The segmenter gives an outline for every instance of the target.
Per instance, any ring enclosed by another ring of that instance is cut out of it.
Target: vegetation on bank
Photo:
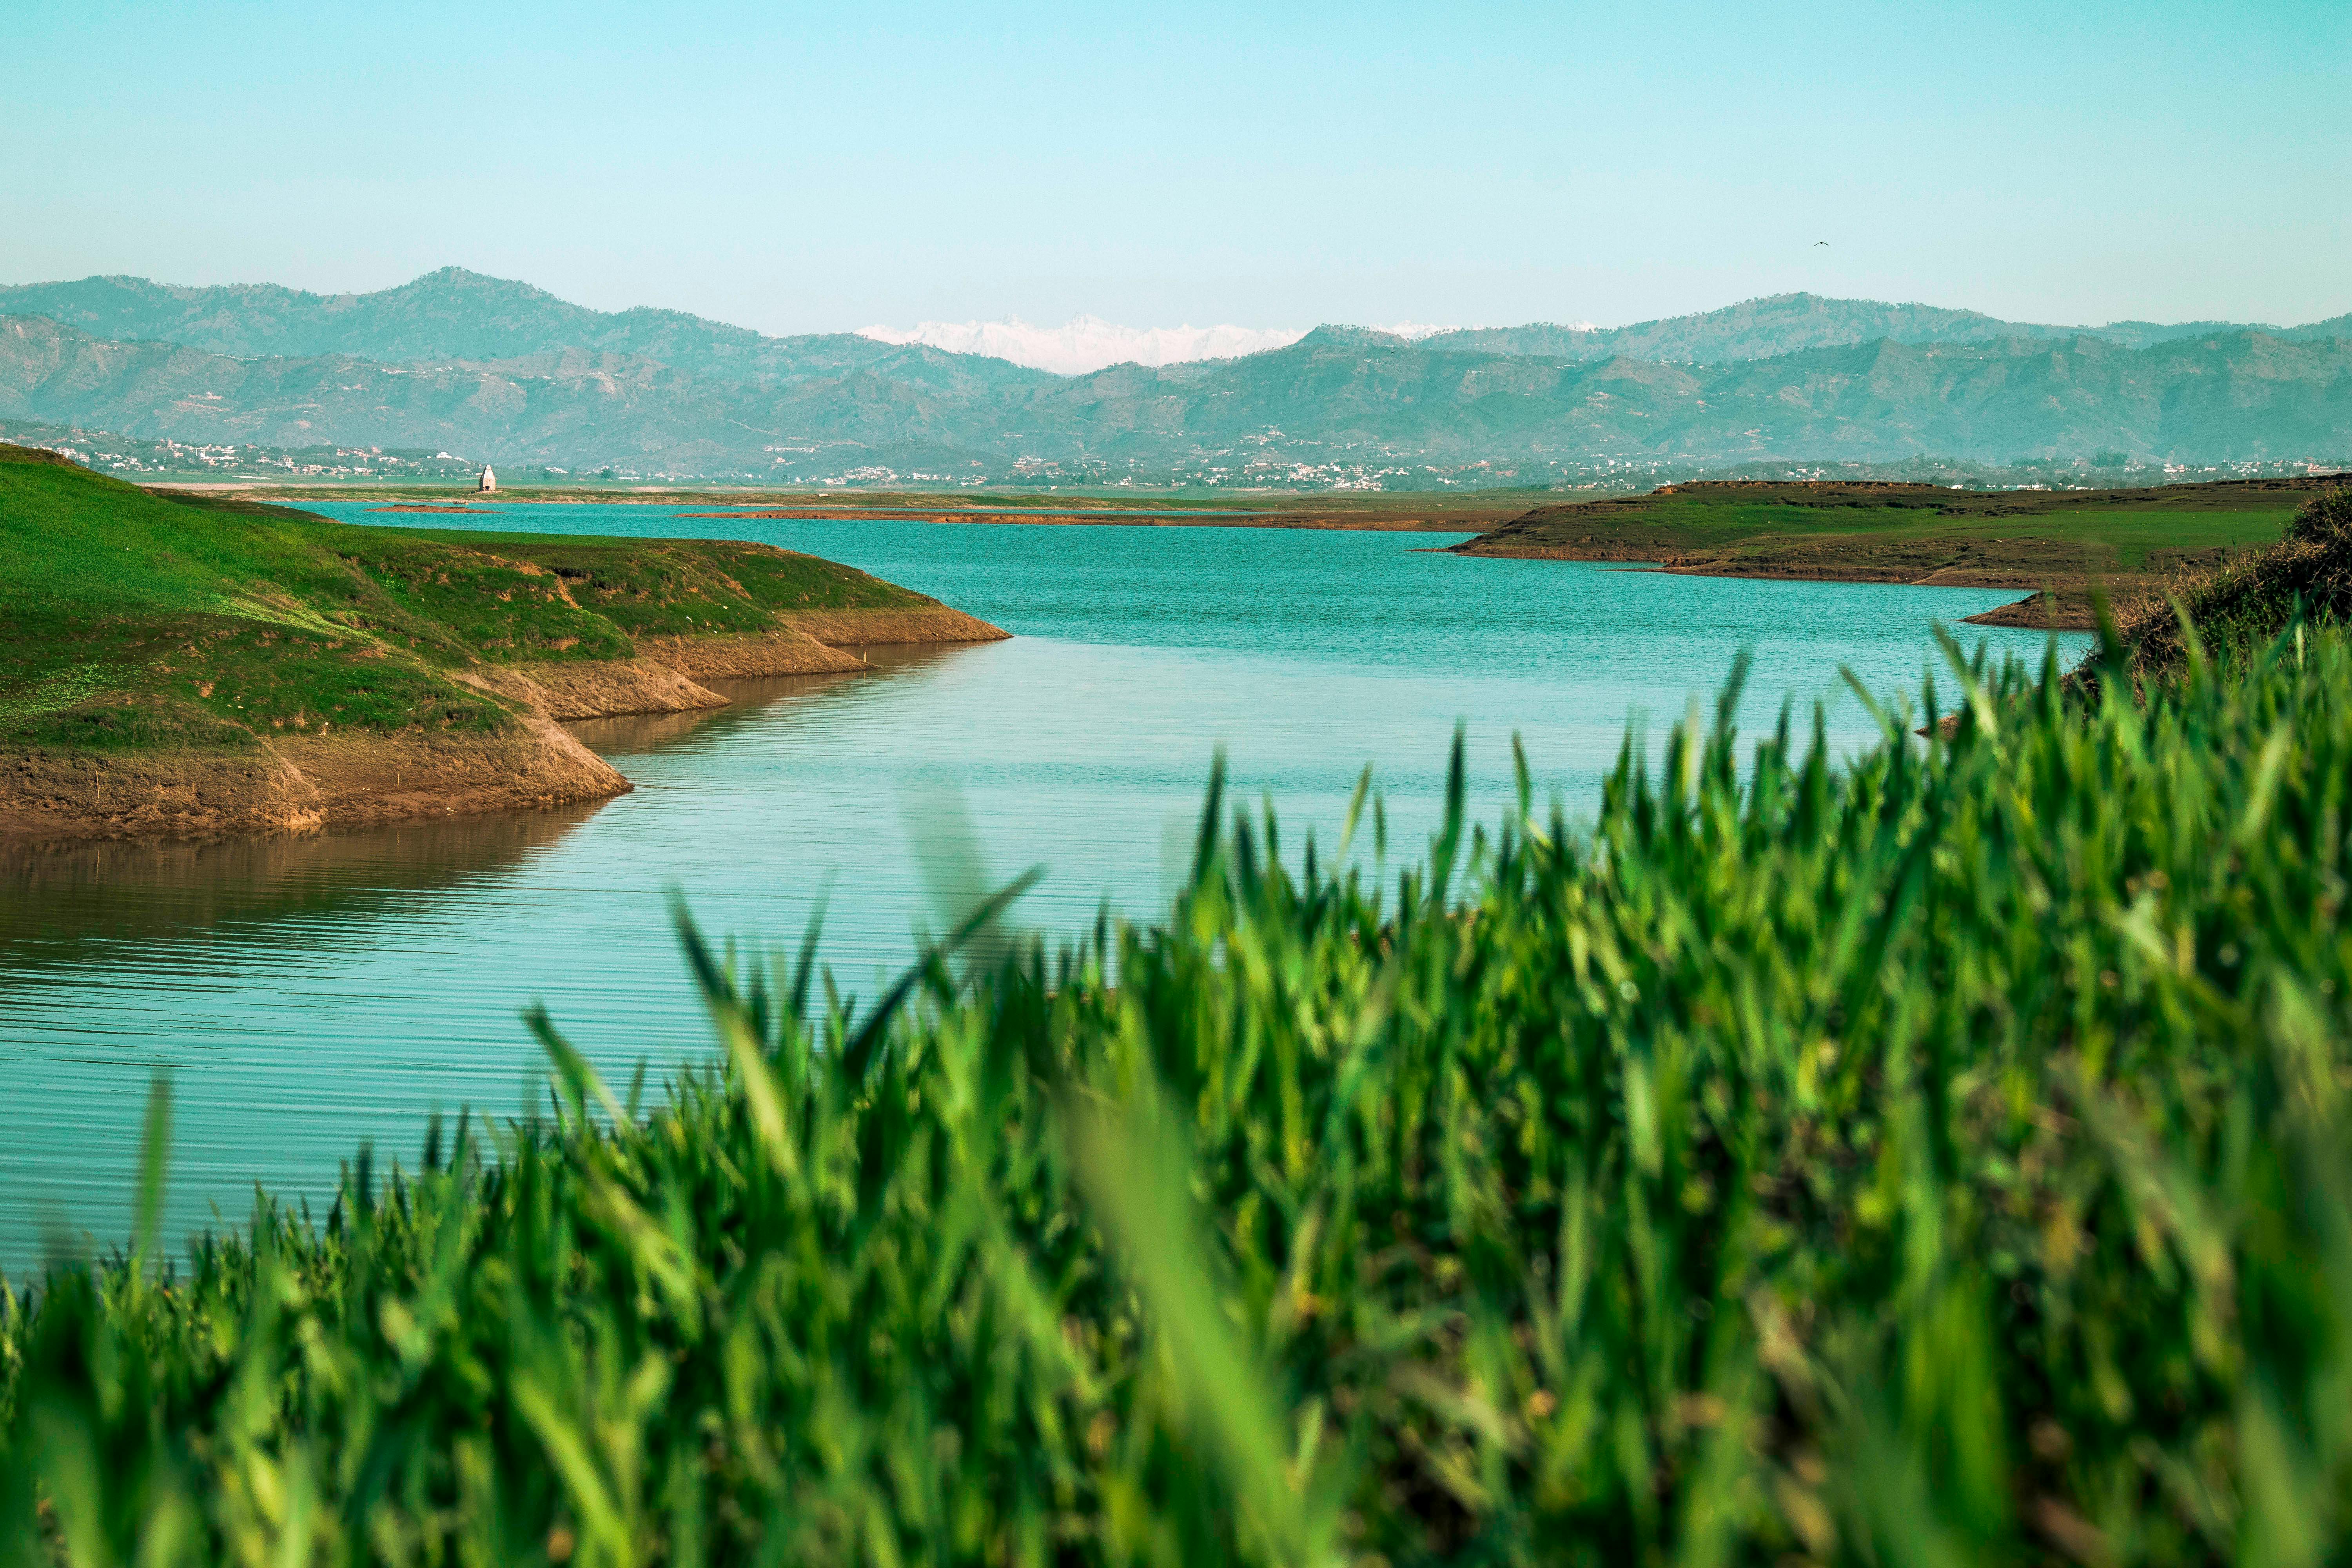
[[[2127,631],[2135,670],[2142,675],[2174,673],[2190,659],[2190,637],[2180,622],[2184,614],[2209,653],[2242,663],[2249,659],[2285,625],[2304,616],[2334,625],[2352,622],[2352,489],[2338,488],[2316,495],[2298,513],[2277,547],[2237,557],[2181,584],[2175,603],[2147,603]]]
[[[1977,491],[1922,484],[1709,482],[1667,487],[1648,495],[1536,509],[1456,549],[1465,553],[1662,561],[1680,570],[1710,574],[2081,589],[2095,584],[2129,591],[2181,567],[2272,544],[2321,480],[2255,479],[2108,490]]]
[[[1844,764],[1789,720],[1750,750],[1727,723],[1676,731],[1654,768],[1628,753],[1588,831],[1520,809],[1489,831],[1463,820],[1460,785],[1427,858],[1393,877],[1210,799],[1191,883],[1160,921],[1106,928],[1064,951],[1003,936],[996,900],[877,1004],[857,1006],[797,961],[716,954],[681,923],[723,1064],[654,1094],[603,1084],[542,1018],[555,1091],[543,1122],[433,1128],[416,1165],[387,1173],[363,1152],[323,1220],[261,1200],[251,1226],[159,1273],[154,1196],[169,1140],[159,1097],[140,1233],[127,1259],[54,1264],[33,1296],[0,1298],[0,1550],[29,1563],[2323,1563],[2352,1545],[2352,945],[2342,918],[2352,875],[2352,645],[2323,626],[2270,638],[2238,664],[2188,647],[2171,677],[2086,707],[2057,670],[1968,665]],[[1925,746],[1906,731],[1953,696],[1966,721]]]
[[[268,731],[499,731],[514,723],[516,706],[456,679],[471,666],[632,658],[638,637],[773,630],[790,611],[924,606],[933,601],[845,567],[761,545],[357,527],[279,507],[193,494],[153,494],[34,449],[0,446],[0,742],[80,747],[247,746]]]

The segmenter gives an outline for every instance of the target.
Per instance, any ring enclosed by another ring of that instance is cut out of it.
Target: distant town
[[[1777,479],[1877,479],[1996,489],[2083,489],[2352,472],[2352,461],[2264,458],[2202,465],[2136,463],[2114,452],[1995,465],[1927,458],[1877,464],[1758,462],[1729,466],[1668,458],[1559,462],[1414,462],[1386,455],[1315,462],[1264,453],[1279,430],[1256,440],[1257,451],[1232,448],[1201,452],[1190,461],[1164,468],[1024,456],[999,468],[974,465],[961,471],[841,462],[814,447],[792,448],[767,470],[732,468],[694,472],[665,465],[552,466],[439,449],[331,447],[289,448],[249,444],[194,444],[34,422],[0,420],[0,440],[52,450],[89,468],[133,480],[194,482],[469,484],[488,461],[497,463],[502,487],[525,489],[696,484],[790,489],[987,489],[1135,492],[1240,491],[1286,493],[1524,489],[1568,492],[1621,492],[1708,478]]]

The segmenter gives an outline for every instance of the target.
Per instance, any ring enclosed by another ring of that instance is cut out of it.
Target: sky
[[[604,310],[659,304],[778,333],[991,319],[1300,328],[1318,321],[1619,324],[1793,289],[1968,307],[2028,321],[2222,319],[2292,324],[2352,311],[2352,115],[2344,110],[2352,13],[2348,0],[2032,0],[2029,3],[1249,4],[1027,5],[704,4],[395,5],[7,0],[8,92],[0,96],[0,283],[125,272],[180,284],[269,280],[327,292],[383,288],[446,264],[526,280]]]

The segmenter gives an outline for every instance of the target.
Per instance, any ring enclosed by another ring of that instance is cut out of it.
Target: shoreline
[[[1465,523],[1418,518],[1353,518],[1328,515],[1299,516],[1257,512],[1225,514],[1069,511],[1036,513],[1008,510],[940,511],[829,509],[762,509],[744,510],[682,512],[678,516],[698,519],[842,521],[858,519],[927,522],[934,525],[1216,528],[1352,531],[1474,533],[1476,529]]]
[[[1479,559],[1577,562],[1607,564],[1663,574],[1765,581],[1969,588],[2021,593],[2023,598],[1960,618],[1960,624],[2064,631],[2093,631],[2097,626],[2092,594],[2102,590],[2117,602],[2137,596],[2147,584],[2125,574],[2093,584],[2078,574],[2054,574],[2040,580],[2014,572],[1948,564],[1920,577],[1863,563],[1764,559],[1752,562],[1712,560],[1691,563],[1610,545],[1472,549],[1466,544],[1441,552]]]
[[[636,658],[480,665],[455,673],[457,679],[521,706],[519,728],[483,736],[421,732],[256,735],[254,748],[104,751],[30,746],[0,749],[0,843],[72,843],[115,839],[197,839],[291,834],[516,809],[541,809],[603,802],[633,790],[626,777],[560,726],[574,721],[729,707],[730,700],[698,681],[870,670],[864,648],[1008,640],[1012,634],[945,605],[783,613],[780,629],[764,633],[640,638]]]
[[[1032,496],[998,491],[966,494],[924,490],[784,492],[681,485],[614,489],[522,487],[486,493],[452,488],[155,479],[142,486],[154,492],[202,494],[279,505],[322,501],[361,503],[385,513],[483,513],[544,506],[641,506],[690,508],[703,517],[835,521],[877,520],[1120,526],[1265,527],[1343,531],[1482,533],[1550,499],[1553,492],[1531,490],[1284,492],[1156,498],[1102,495]]]
[[[1662,486],[1646,494],[1538,506],[1449,551],[1480,557],[1649,563],[1647,569],[1678,574],[1772,580],[1979,588],[2024,595],[1963,618],[1965,624],[2049,630],[2095,631],[2102,595],[2125,612],[2274,542],[2301,500],[2336,485],[2329,477],[2229,479],[2082,491],[1969,490],[1921,483],[1832,480],[1703,480]]]

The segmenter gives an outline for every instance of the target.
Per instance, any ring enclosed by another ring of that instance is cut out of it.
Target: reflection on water
[[[940,845],[971,844],[987,877],[1047,868],[1021,915],[1049,932],[1087,929],[1102,901],[1148,914],[1180,874],[1213,751],[1229,747],[1237,801],[1274,800],[1292,854],[1307,826],[1336,827],[1360,767],[1376,760],[1397,852],[1409,853],[1437,816],[1454,726],[1465,727],[1473,809],[1491,822],[1511,799],[1510,737],[1522,736],[1540,789],[1587,810],[1629,724],[1676,718],[1748,647],[1757,658],[1741,726],[1769,726],[1784,700],[1823,703],[1833,744],[1860,745],[1871,731],[1839,668],[1882,694],[1912,687],[1933,655],[1932,627],[2000,601],[1994,592],[1715,580],[1421,553],[1427,537],[1185,529],[975,528],[729,520],[728,531],[843,560],[964,607],[1017,634],[1011,642],[895,654],[877,671],[730,685],[732,708],[578,726],[637,788],[587,811],[436,822],[370,833],[198,847],[102,846],[0,854],[0,1268],[21,1273],[52,1228],[125,1237],[145,1084],[159,1067],[173,1073],[177,1110],[167,1223],[175,1237],[246,1208],[253,1182],[316,1200],[362,1141],[413,1157],[430,1109],[520,1114],[542,1070],[518,1015],[538,1000],[608,1075],[706,1058],[709,1036],[675,949],[670,900],[683,893],[708,931],[789,946],[824,900],[824,955],[847,988],[866,994],[906,960],[932,907]],[[655,508],[577,508],[532,514],[531,526],[592,532],[708,534],[716,525]],[[1996,631],[1982,640],[2033,654],[2042,637]]]
[[[493,873],[571,832],[596,808],[583,807],[428,820],[357,831],[199,842],[107,841],[37,844],[0,841],[0,971],[19,975],[46,965],[88,961],[93,946],[176,940],[197,943],[205,937],[276,922],[362,913],[392,899]]]
[[[539,1067],[516,1027],[520,1007],[569,979],[607,942],[565,940],[560,918],[535,961],[491,977],[464,935],[467,918],[515,913],[567,881],[547,855],[614,802],[582,806],[426,820],[361,830],[197,842],[0,843],[0,1081],[11,1093],[0,1105],[0,1273],[20,1276],[41,1257],[126,1237],[147,1083],[160,1071],[173,1079],[174,1107],[167,1232],[175,1237],[240,1218],[256,1178],[297,1199],[323,1199],[338,1167],[363,1141],[382,1141],[387,1158],[410,1157],[420,1112],[467,1108],[509,1117],[535,1110]],[[583,722],[572,728],[616,763],[755,719],[764,710],[876,676],[826,675],[716,683],[730,708]],[[627,1055],[604,1054],[608,1068],[681,1059],[701,1047],[692,1028],[639,1035]],[[885,678],[923,658],[876,659]],[[691,1007],[661,1007],[665,1024],[693,1017]]]
[[[821,699],[828,693],[845,693],[852,684],[872,683],[922,670],[975,651],[967,646],[883,645],[864,648],[869,670],[736,679],[704,678],[698,683],[729,700],[730,706],[668,714],[625,715],[570,722],[564,727],[608,760],[644,755],[698,733],[706,740],[726,734],[737,725],[753,721],[760,711],[776,703]]]

